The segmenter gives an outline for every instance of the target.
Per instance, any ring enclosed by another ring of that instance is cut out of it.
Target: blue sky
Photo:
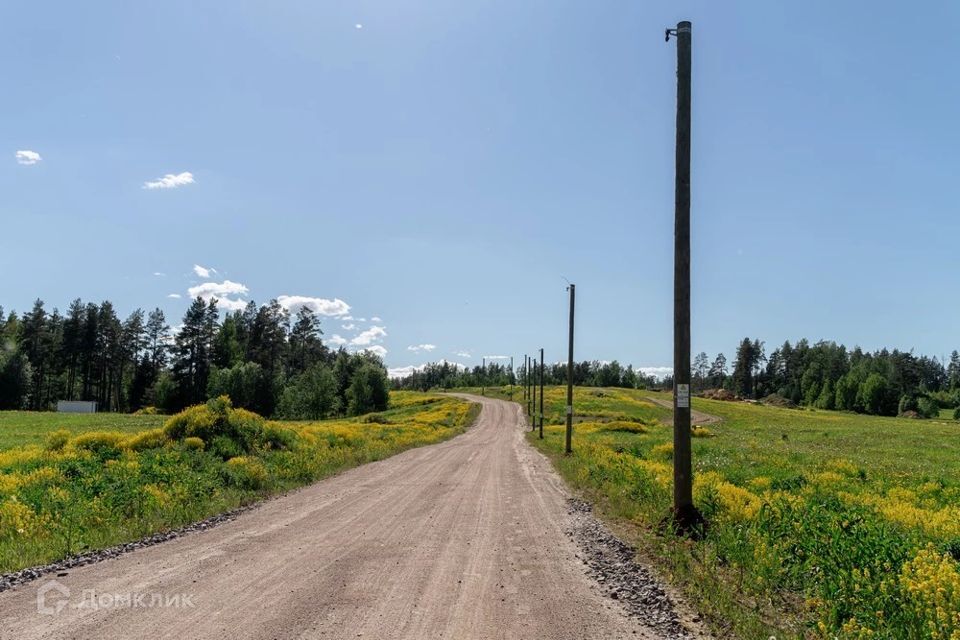
[[[63,310],[73,298],[113,300],[121,312],[159,306],[178,322],[193,292],[226,292],[235,303],[283,296],[288,305],[309,303],[324,311],[326,338],[361,348],[380,345],[391,368],[442,358],[474,365],[485,355],[520,355],[543,345],[550,360],[565,357],[565,277],[578,284],[577,356],[659,367],[671,365],[672,241],[675,47],[663,42],[663,29],[685,18],[694,21],[693,259],[693,350],[728,353],[745,334],[773,343],[803,337],[940,355],[960,346],[958,291],[960,87],[953,61],[960,59],[960,7],[954,3],[753,3],[530,0],[371,2],[191,2],[176,0],[160,3],[7,2],[0,7],[0,230],[0,305],[23,311],[38,297]]]

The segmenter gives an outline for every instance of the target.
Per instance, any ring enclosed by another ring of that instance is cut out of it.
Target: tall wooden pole
[[[528,355],[524,354],[523,377],[523,395],[524,401],[526,404],[527,397],[526,374],[526,368],[527,356]]]
[[[691,379],[690,362],[690,191],[692,30],[690,21],[678,22],[675,32],[677,43],[677,105],[676,130],[674,313],[674,518],[680,532],[689,532],[701,519],[693,503],[692,488],[690,384]],[[672,34],[668,30],[667,39]]]
[[[509,373],[510,379],[510,401],[512,402],[514,390],[514,383],[515,379],[514,368],[514,359],[511,355],[510,362],[510,375]]]
[[[543,440],[544,416],[544,375],[545,371],[544,366],[544,352],[543,348],[540,348],[540,393],[539,416],[539,438]]]
[[[485,360],[485,356],[482,360],[482,368],[481,377],[482,393],[485,397],[485,383],[486,379]]]
[[[569,292],[569,324],[568,347],[567,386],[566,419],[565,453],[572,454],[573,407],[573,382],[574,360],[574,322],[575,300],[575,284],[570,284],[568,288]]]

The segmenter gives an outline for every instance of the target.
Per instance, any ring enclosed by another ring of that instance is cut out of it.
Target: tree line
[[[737,348],[732,370],[729,374],[725,356],[721,353],[711,362],[706,353],[698,354],[692,364],[692,378],[695,389],[724,388],[743,398],[754,399],[776,396],[796,405],[890,416],[911,412],[923,417],[936,417],[942,408],[956,408],[960,403],[960,353],[955,349],[947,362],[898,350],[883,349],[867,353],[857,346],[851,350],[832,341],[822,341],[812,344],[805,338],[792,345],[788,340],[767,355],[764,342],[757,339],[743,338]]]
[[[27,314],[0,312],[0,409],[48,410],[60,400],[96,401],[100,411],[130,412],[152,406],[168,414],[219,395],[229,395],[234,405],[265,415],[296,419],[314,419],[384,410],[388,403],[388,379],[382,360],[373,354],[331,350],[323,344],[320,320],[309,307],[301,307],[294,317],[275,300],[261,306],[251,301],[245,308],[221,316],[216,299],[197,298],[190,304],[177,331],[171,329],[162,310],[135,310],[122,321],[111,302],[92,303],[74,299],[64,315],[55,308],[49,313],[40,299]]]
[[[524,363],[514,370],[508,365],[495,363],[467,368],[445,361],[427,364],[406,376],[391,381],[394,388],[425,391],[432,389],[448,389],[462,387],[521,385],[528,374]],[[618,361],[604,362],[594,361],[574,362],[573,383],[578,386],[636,388],[655,388],[660,384],[656,378],[634,369],[631,364],[624,368]],[[544,363],[544,384],[558,385],[567,383],[567,363]],[[528,373],[539,382],[539,365]]]

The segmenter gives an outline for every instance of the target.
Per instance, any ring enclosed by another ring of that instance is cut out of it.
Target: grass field
[[[167,416],[104,413],[96,414],[71,414],[50,412],[0,411],[0,450],[26,445],[41,445],[50,433],[63,429],[67,430],[74,434],[90,431],[108,430],[132,433],[162,426]]]
[[[529,439],[551,457],[564,477],[596,502],[599,509],[683,590],[712,623],[720,637],[931,638],[960,639],[960,578],[956,558],[960,557],[960,423],[950,420],[923,421],[781,408],[695,399],[693,408],[723,418],[694,437],[695,499],[709,522],[704,541],[679,540],[665,531],[672,493],[672,428],[664,424],[672,410],[649,404],[644,398],[670,399],[669,395],[621,389],[576,389],[574,455],[562,455],[564,388],[547,388],[545,412],[549,426],[542,442],[532,432]]]
[[[0,574],[48,562],[75,553],[102,548],[194,522],[369,461],[385,458],[408,448],[434,443],[461,433],[473,420],[479,406],[445,396],[393,391],[390,411],[344,420],[290,423],[270,422],[221,400],[191,408],[175,417],[104,415],[63,416],[55,413],[0,413],[0,429],[4,445],[0,450]]]

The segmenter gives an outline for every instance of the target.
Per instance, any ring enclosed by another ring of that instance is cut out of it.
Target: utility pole
[[[526,403],[527,398],[526,373],[526,368],[527,356],[525,353],[524,357],[523,380],[522,379],[523,385],[523,394],[524,402]]]
[[[572,454],[573,405],[573,382],[574,360],[574,321],[575,299],[575,284],[569,284],[569,326],[568,349],[567,384],[566,421],[565,454]]]
[[[539,438],[543,440],[544,416],[544,352],[543,348],[540,348],[540,394],[539,417]]]
[[[690,207],[691,105],[692,30],[690,21],[678,22],[676,29],[666,29],[666,40],[673,34],[677,41],[677,101],[676,134],[674,307],[674,520],[679,531],[685,533],[692,531],[703,520],[693,503],[692,488],[691,433],[690,382]]]
[[[532,387],[532,397],[530,413],[531,419],[531,431],[535,430],[536,428],[537,385],[536,380],[536,357],[533,355],[532,361],[533,371],[534,373],[531,379]]]
[[[514,390],[514,383],[515,379],[514,370],[514,359],[511,355],[510,362],[510,372],[509,376],[510,382],[510,401],[512,402]]]
[[[486,396],[485,395],[485,381],[486,377],[485,364],[485,356],[482,360],[481,384],[482,386],[482,395]]]

